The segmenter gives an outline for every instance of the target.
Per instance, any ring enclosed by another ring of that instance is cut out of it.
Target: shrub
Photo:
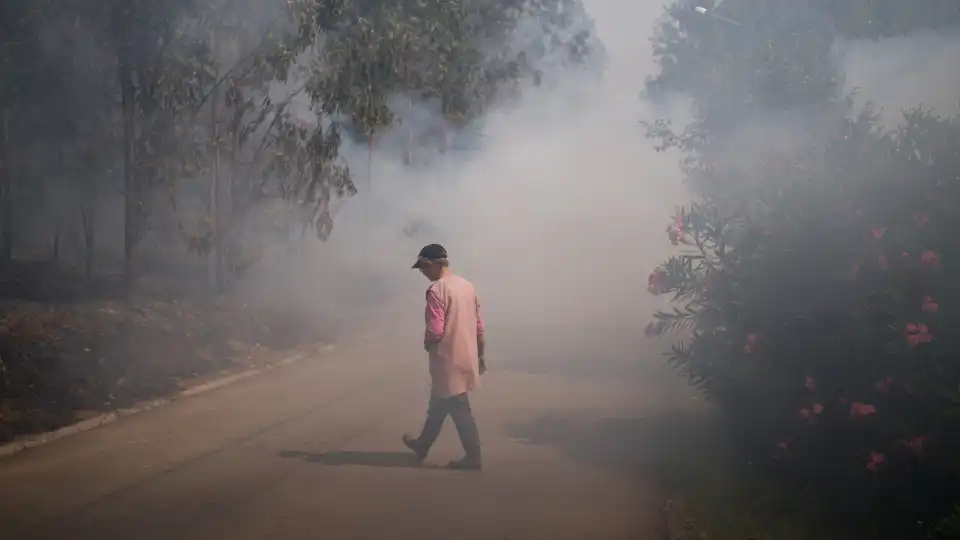
[[[903,125],[893,132],[882,132],[870,111],[850,120],[820,143],[790,157],[764,156],[750,171],[724,171],[722,175],[762,178],[762,182],[739,182],[738,195],[700,200],[679,211],[667,234],[681,251],[650,274],[650,293],[674,295],[675,309],[657,314],[647,331],[652,334],[688,329],[693,336],[675,345],[669,361],[723,410],[742,449],[813,487],[845,513],[884,503],[891,511],[885,514],[915,533],[917,522],[947,516],[960,495],[960,336],[952,331],[960,321],[960,244],[951,236],[960,227],[960,122],[917,110],[906,113]]]

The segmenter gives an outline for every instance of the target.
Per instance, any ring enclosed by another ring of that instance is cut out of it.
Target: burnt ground
[[[215,301],[172,284],[148,280],[129,300],[123,300],[120,276],[98,275],[89,283],[79,271],[43,262],[10,264],[0,270],[0,444],[21,436],[52,430],[101,413],[170,394],[204,378],[270,363],[308,346],[312,349],[334,340],[339,327],[331,320],[307,321],[226,298]]]

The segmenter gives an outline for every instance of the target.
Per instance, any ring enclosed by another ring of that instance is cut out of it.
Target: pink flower
[[[744,347],[744,351],[748,354],[752,354],[756,349],[756,345],[759,338],[757,334],[751,333],[746,335],[746,343]]]
[[[877,261],[878,261],[878,265],[881,270],[885,270],[889,269],[889,261],[886,255],[882,254],[880,256],[879,254]]]
[[[868,463],[866,467],[870,472],[876,472],[886,461],[884,453],[874,452],[871,451]]]
[[[880,392],[888,392],[893,382],[893,376],[887,376],[884,380],[878,381],[875,385],[876,390]]]
[[[652,294],[657,295],[667,292],[666,279],[666,272],[663,268],[658,268],[648,276],[648,292]]]
[[[876,408],[872,405],[858,402],[851,403],[850,416],[853,419],[857,419],[876,414],[877,412]]]
[[[934,302],[931,295],[928,295],[924,297],[922,305],[922,311],[926,313],[935,313],[938,311],[939,307],[938,303]]]
[[[872,230],[871,233],[875,239],[882,239],[884,236],[886,232],[886,227],[879,227]]]
[[[780,443],[779,441],[778,447],[782,450],[786,451],[789,447],[788,443],[785,441],[781,441]]]
[[[922,252],[921,257],[921,263],[925,266],[935,268],[939,268],[941,263],[941,259],[939,254],[932,250],[927,250]]]
[[[806,408],[802,408],[798,413],[799,417],[805,420],[807,420],[811,418],[813,413],[810,409]]]
[[[933,337],[926,325],[921,323],[916,324],[912,323],[906,324],[907,342],[910,347],[914,347],[924,343],[929,343],[932,341]]]
[[[856,279],[857,275],[858,275],[859,265],[858,263],[853,263],[849,271],[849,278],[852,279]]]
[[[811,392],[815,392],[816,390],[815,382],[813,377],[811,376],[807,376],[805,382],[804,386],[807,391]]]
[[[667,230],[669,239],[672,245],[676,246],[682,243],[686,244],[686,241],[684,233],[682,230],[678,230],[670,226]]]
[[[930,214],[925,212],[914,216],[914,220],[917,227],[922,227],[926,225],[930,222]]]
[[[682,215],[678,214],[675,218],[674,223],[667,227],[668,236],[672,245],[677,245],[681,243],[687,244],[687,241],[685,235],[685,229]]]
[[[816,415],[820,415],[823,411],[824,409],[823,405],[819,404],[820,403],[815,403],[812,408],[812,412]]]
[[[905,251],[902,252],[902,257],[904,258],[908,258],[910,256],[909,252]]]
[[[901,445],[902,444],[912,451],[918,454],[922,452],[927,442],[929,442],[929,436],[918,436],[910,439],[901,441]]]

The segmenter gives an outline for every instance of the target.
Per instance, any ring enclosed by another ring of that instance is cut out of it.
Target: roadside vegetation
[[[667,10],[654,43],[662,71],[647,84],[650,97],[678,91],[693,98],[696,121],[678,133],[665,120],[649,124],[651,137],[665,148],[679,148],[693,200],[678,211],[665,236],[677,252],[649,275],[649,292],[672,297],[674,308],[658,314],[647,330],[652,335],[692,334],[677,343],[668,359],[716,408],[718,431],[702,478],[676,494],[687,498],[697,524],[685,538],[957,538],[957,506],[960,501],[960,355],[952,330],[960,291],[955,284],[960,254],[952,237],[960,205],[960,120],[925,108],[905,111],[896,127],[883,124],[876,104],[858,105],[843,86],[836,47],[841,39],[894,37],[959,24],[960,13],[934,1],[922,7],[904,2],[819,2],[758,2],[729,0],[719,5],[716,18],[694,11],[680,1]]]

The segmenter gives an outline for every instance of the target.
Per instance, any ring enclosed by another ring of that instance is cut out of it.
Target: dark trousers
[[[472,413],[467,393],[445,398],[431,398],[429,405],[427,417],[421,433],[417,440],[418,454],[425,457],[436,440],[448,415],[452,418],[468,460],[480,461],[480,441],[478,429]]]

